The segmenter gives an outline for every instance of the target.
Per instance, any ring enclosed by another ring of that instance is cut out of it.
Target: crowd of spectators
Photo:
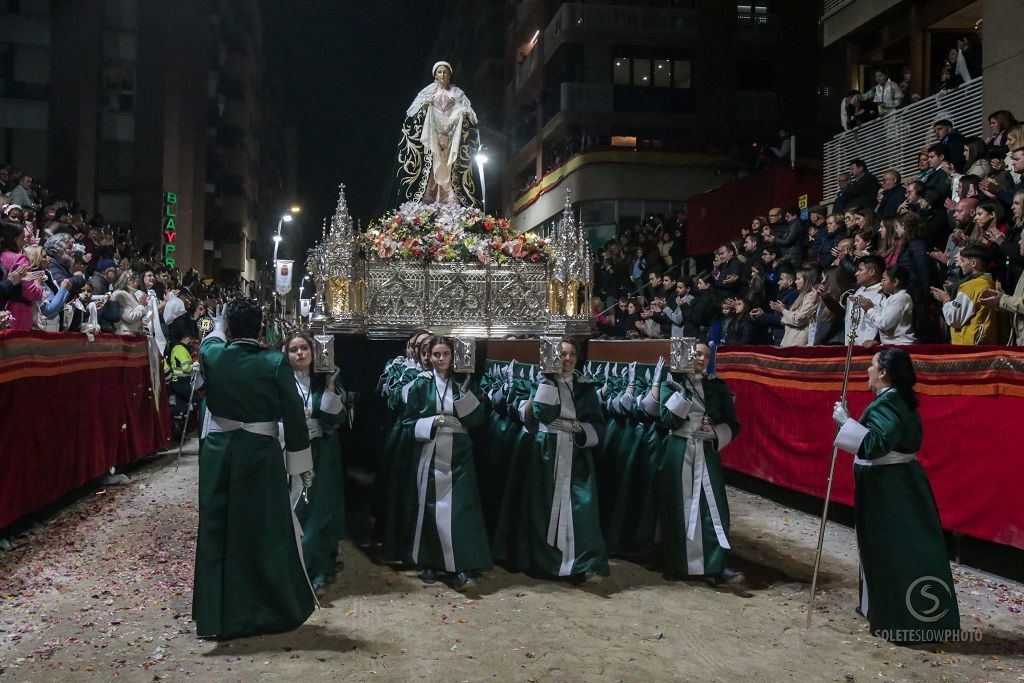
[[[934,122],[935,142],[922,152],[920,173],[905,179],[896,169],[883,170],[880,182],[862,160],[854,159],[838,180],[840,189],[832,207],[812,207],[805,221],[796,207],[775,207],[740,230],[737,238],[718,247],[711,266],[694,274],[678,267],[687,260],[678,232],[658,221],[637,227],[605,245],[596,268],[593,314],[602,335],[623,338],[694,337],[723,344],[768,344],[787,346],[842,344],[853,334],[860,345],[931,343],[976,344],[1024,344],[1024,181],[1024,125],[1017,124],[1010,111],[991,114],[989,138],[964,137],[946,119]],[[669,261],[660,258],[660,244],[668,244]]]
[[[184,271],[162,264],[153,245],[138,245],[131,228],[115,228],[105,223],[101,215],[89,213],[74,202],[51,195],[46,188],[34,183],[31,175],[0,163],[0,329],[85,333],[148,334],[167,362],[165,369],[172,391],[191,383],[191,364],[184,361],[195,348],[201,319],[210,316],[218,304],[237,294],[235,290],[218,286],[192,269]]]
[[[850,90],[842,100],[840,110],[840,122],[843,130],[850,130],[861,124],[884,116],[921,99],[921,95],[913,91],[911,66],[904,66],[901,72],[901,81],[894,81],[896,74],[891,74],[887,68],[879,67],[872,72],[873,84],[867,91]],[[956,46],[950,48],[937,71],[937,75],[929,94],[935,95],[956,89],[964,83],[982,75],[982,44],[979,36],[965,36],[958,37]]]

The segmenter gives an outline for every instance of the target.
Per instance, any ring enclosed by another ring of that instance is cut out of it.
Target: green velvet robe
[[[867,464],[893,453],[916,454],[922,445],[923,433],[919,414],[893,389],[879,395],[866,409],[858,421],[850,420],[841,429],[837,441],[850,434],[860,441],[856,454],[854,469],[856,530],[861,564],[861,611],[869,621],[872,633],[894,641],[938,640],[937,630],[958,630],[960,626],[958,606],[937,506],[924,469],[916,459],[898,464]]]
[[[285,455],[277,437],[241,430],[207,432],[202,442],[199,458],[199,521],[192,611],[199,637],[229,638],[288,630],[303,624],[317,604],[301,560],[297,524],[290,506],[288,476],[310,469],[312,462],[305,416],[290,364],[282,353],[262,349],[254,340],[236,340],[227,344],[219,333],[210,333],[202,343],[200,357],[205,380],[208,420],[216,417],[248,423],[284,423]]]
[[[339,437],[336,430],[345,420],[346,412],[339,392],[312,391],[307,406],[311,413],[308,423],[315,476],[308,492],[308,504],[300,499],[295,510],[303,532],[302,539],[303,556],[310,579],[319,576],[329,577],[335,574],[338,555],[338,541],[345,538],[344,478]]]
[[[649,552],[654,539],[655,525],[654,505],[651,496],[653,471],[651,467],[652,453],[664,436],[658,432],[657,421],[642,409],[640,401],[650,390],[650,365],[637,366],[635,384],[632,392],[626,391],[613,406],[613,414],[619,415],[622,426],[621,440],[615,450],[606,451],[600,462],[599,471],[605,466],[609,471],[602,478],[609,483],[606,491],[602,491],[604,529],[610,554],[632,557],[641,556]]]
[[[522,504],[525,508],[521,518],[526,523],[517,530],[520,535],[518,542],[528,550],[516,558],[524,571],[551,576],[566,576],[588,572],[604,575],[609,573],[608,556],[600,525],[597,485],[591,449],[598,444],[604,429],[604,421],[594,383],[574,379],[554,382],[545,378],[533,393],[531,400],[533,414],[540,424],[524,474]],[[551,424],[555,419],[574,419],[584,424],[585,431],[577,434],[552,430]]]
[[[523,502],[527,488],[525,483],[531,471],[536,444],[537,424],[535,419],[528,426],[525,422],[525,408],[532,395],[534,383],[531,378],[537,370],[537,366],[514,361],[513,366],[513,379],[507,390],[505,398],[505,410],[509,426],[504,446],[508,462],[497,522],[492,538],[492,551],[495,561],[512,571],[528,570],[530,566],[529,509]]]
[[[730,520],[720,452],[740,431],[734,408],[733,398],[724,381],[716,377],[677,376],[677,381],[685,391],[677,393],[666,381],[660,385],[658,402],[654,403],[649,398],[644,407],[650,415],[656,413],[660,424],[672,432],[661,439],[652,456],[652,496],[657,513],[660,538],[655,560],[664,570],[681,575],[717,575],[723,570],[730,545],[728,539]],[[686,436],[692,431],[701,429],[707,415],[714,439],[699,441]]]
[[[410,386],[402,423],[416,442],[406,457],[417,463],[416,480],[406,494],[418,503],[410,560],[421,567],[450,572],[476,572],[491,569],[491,557],[480,499],[471,438],[467,431],[483,426],[484,407],[472,390],[464,392],[458,387],[458,377],[453,375],[448,386],[448,400],[442,407],[434,374],[424,371]],[[442,414],[459,419],[464,428],[459,430],[434,426],[435,417]]]
[[[382,554],[385,560],[410,564],[415,524],[418,512],[416,496],[411,494],[416,490],[417,459],[415,455],[416,445],[411,434],[402,421],[409,390],[422,369],[398,364],[391,367],[390,380],[392,388],[387,398],[387,407],[391,414],[391,424],[386,434],[381,453],[382,462],[375,486],[376,496],[383,501],[382,511],[376,523],[382,528]]]

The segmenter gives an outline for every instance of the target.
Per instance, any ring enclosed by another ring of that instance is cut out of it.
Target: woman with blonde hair
[[[817,294],[814,288],[817,283],[818,276],[816,270],[812,268],[803,268],[796,274],[795,287],[798,293],[797,298],[790,307],[786,308],[781,301],[774,301],[769,304],[773,311],[780,315],[784,332],[781,347],[800,346],[806,346],[810,344],[810,323],[815,320],[817,305]]]
[[[35,303],[33,329],[51,332],[59,332],[67,329],[61,314],[65,309],[71,288],[71,281],[67,279],[63,280],[59,285],[54,281],[48,270],[50,258],[44,251],[42,247],[37,245],[26,246],[24,252],[33,270],[41,270],[44,274],[44,279],[39,282],[43,292],[43,298]]]
[[[120,304],[121,314],[120,320],[116,321],[114,325],[116,334],[141,334],[145,317],[148,311],[148,294],[139,294],[138,298],[135,293],[138,278],[132,270],[126,270],[120,275],[111,288],[111,299]]]

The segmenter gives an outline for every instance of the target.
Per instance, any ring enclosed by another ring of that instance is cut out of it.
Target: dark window
[[[774,62],[766,60],[740,59],[737,62],[737,89],[742,90],[768,92],[776,92],[775,66]]]

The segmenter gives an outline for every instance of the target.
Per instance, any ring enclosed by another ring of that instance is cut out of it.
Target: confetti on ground
[[[296,632],[221,643],[197,640],[190,614],[196,519],[196,464],[192,456],[176,471],[171,457],[151,461],[132,473],[132,485],[85,492],[73,502],[14,538],[14,548],[0,552],[0,676],[18,680],[58,681],[75,673],[105,680],[249,680],[261,677],[308,679],[365,677],[371,672],[389,681],[421,677],[477,680],[494,674],[507,680],[755,678],[789,677],[819,680],[865,679],[1024,680],[1024,586],[955,565],[954,573],[964,627],[982,633],[981,643],[898,648],[872,637],[853,611],[857,590],[855,545],[851,529],[831,526],[814,629],[802,628],[807,602],[806,575],[816,539],[816,519],[730,488],[735,553],[753,584],[740,592],[718,591],[698,582],[668,582],[656,573],[627,562],[614,560],[612,576],[598,587],[582,589],[496,570],[480,580],[480,594],[468,599],[440,584],[424,588],[414,574],[375,564],[348,543],[342,545],[346,568],[328,591],[323,610]]]

